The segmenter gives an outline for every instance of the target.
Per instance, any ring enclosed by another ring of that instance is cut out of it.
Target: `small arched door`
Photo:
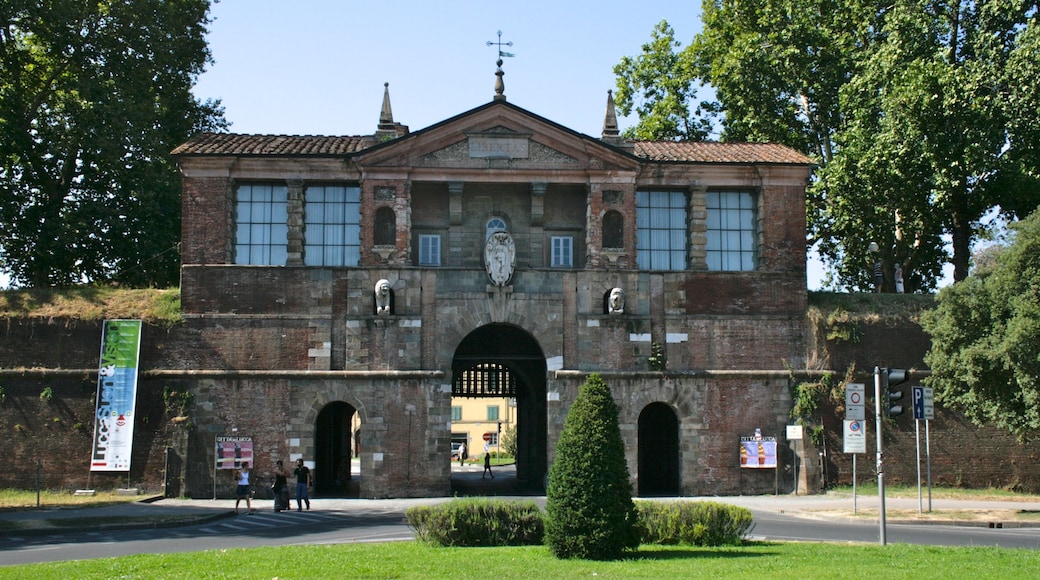
[[[352,489],[351,482],[356,475],[352,473],[351,462],[352,418],[356,409],[345,402],[334,402],[325,406],[318,414],[315,427],[314,487],[316,493],[326,496],[341,496],[348,495]]]
[[[676,414],[669,405],[657,402],[646,406],[639,415],[638,424],[638,495],[643,496],[675,496],[680,494],[679,454],[679,424]]]

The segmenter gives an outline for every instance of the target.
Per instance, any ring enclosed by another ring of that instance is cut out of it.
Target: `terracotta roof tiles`
[[[173,155],[284,155],[288,156],[307,155],[323,156],[328,155],[342,155],[360,151],[372,145],[372,140],[357,136],[300,136],[278,135],[255,135],[220,133],[201,133],[173,150]]]
[[[666,141],[634,141],[634,155],[650,161],[661,162],[743,163],[810,164],[814,164],[813,159],[786,146],[773,143],[754,143],[702,142],[686,141],[682,142]]]
[[[377,143],[371,138],[359,136],[319,136],[253,135],[222,133],[202,133],[173,150],[174,155],[213,156],[331,156],[346,155],[362,151]],[[762,163],[807,165],[814,163],[810,158],[786,146],[770,143],[675,142],[671,141],[634,141],[632,152],[635,156],[650,162],[699,163]]]

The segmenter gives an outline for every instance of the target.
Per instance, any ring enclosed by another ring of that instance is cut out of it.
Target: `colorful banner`
[[[252,437],[244,436],[216,436],[216,469],[236,469],[241,467],[243,463],[248,463],[253,466],[253,444]]]
[[[742,438],[740,452],[740,462],[741,468],[777,468],[777,457],[776,453],[777,445],[776,439],[771,437],[764,438]]]
[[[95,429],[90,471],[129,471],[133,444],[133,435],[141,333],[141,320],[106,320],[103,329],[96,403]]]

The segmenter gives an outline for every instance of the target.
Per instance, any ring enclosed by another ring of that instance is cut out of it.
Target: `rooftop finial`
[[[380,129],[384,125],[388,125],[392,126],[394,122],[391,107],[389,93],[388,89],[389,83],[385,81],[384,86],[384,93],[381,111],[379,118]]]
[[[616,114],[615,105],[612,95],[612,90],[608,90],[606,110],[601,137],[605,140],[619,137],[619,131]]]
[[[389,83],[385,81],[383,100],[375,135],[378,140],[382,141],[401,136],[408,133],[408,128],[394,121],[391,107],[388,87]]]
[[[498,41],[487,41],[486,46],[497,46],[498,54],[498,58],[496,62],[497,68],[495,74],[497,78],[495,85],[495,95],[494,100],[506,100],[504,93],[504,82],[503,80],[504,72],[501,68],[503,64],[502,57],[514,57],[515,53],[506,52],[502,50],[503,45],[510,47],[514,44],[510,41],[504,43],[501,41],[502,31],[497,31]]]

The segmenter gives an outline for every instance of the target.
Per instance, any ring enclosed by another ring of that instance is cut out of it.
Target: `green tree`
[[[638,547],[639,541],[637,518],[618,420],[618,409],[608,386],[598,374],[592,374],[581,388],[578,397],[568,413],[556,450],[555,460],[551,468],[546,500],[545,538],[552,552],[557,558],[579,558],[595,560],[619,559],[626,550]]]
[[[654,140],[704,140],[711,132],[715,106],[702,100],[692,112],[689,105],[697,98],[700,81],[693,70],[690,48],[675,52],[682,44],[675,40],[673,29],[663,20],[651,32],[651,41],[642,47],[643,53],[637,57],[624,57],[614,68],[617,89],[615,104],[622,115],[628,116],[635,110],[639,119],[636,126],[625,129],[624,136],[631,139]]]
[[[1011,224],[1013,239],[1010,245],[997,252],[991,266],[980,267],[963,281],[942,289],[938,295],[938,306],[922,316],[921,324],[931,337],[931,347],[925,359],[933,374],[924,382],[935,389],[936,400],[962,410],[977,425],[997,425],[1020,437],[1033,437],[1040,426],[1040,321],[1040,218],[1039,210],[1023,221]]]
[[[501,443],[501,450],[508,455],[515,458],[517,455],[517,429],[513,426],[508,426],[502,434]]]
[[[920,0],[897,3],[885,12],[881,39],[866,52],[858,71],[842,89],[842,105],[847,119],[837,138],[840,159],[821,170],[821,183],[825,183],[814,200],[819,217],[814,222],[822,253],[838,264],[840,275],[861,285],[870,278],[863,266],[867,237],[880,245],[887,289],[893,289],[893,270],[900,265],[907,290],[934,289],[946,256],[942,236],[951,238],[955,281],[968,276],[972,246],[986,226],[982,218],[996,208],[1017,217],[1037,207],[1036,171],[1040,166],[1027,167],[1019,150],[1031,145],[1015,131],[1009,99],[1012,83],[1025,59],[1012,59],[1023,47],[1023,34],[1037,8],[1025,2],[936,2]],[[1036,107],[1028,114],[1014,112],[1040,122]],[[1026,203],[1021,190],[1033,190],[1032,203]],[[859,244],[843,242],[860,238]]]
[[[10,274],[13,284],[39,287],[108,280],[134,285],[176,285],[179,262],[180,177],[168,152],[197,131],[226,128],[218,101],[198,102],[190,90],[210,57],[205,37],[210,5],[209,0],[97,0],[4,0],[0,5],[0,271]]]
[[[701,106],[694,116],[721,113],[721,139],[778,142],[809,153],[820,163],[816,178],[809,188],[807,238],[836,274],[836,286],[865,289],[872,287],[874,261],[882,264],[885,290],[894,291],[896,266],[900,267],[906,291],[933,290],[945,263],[952,262],[956,280],[967,276],[972,242],[987,234],[983,216],[997,209],[1012,218],[1027,215],[1040,201],[1040,90],[1032,80],[1040,73],[1035,55],[1040,47],[1036,0],[933,2],[923,0],[895,3],[864,0],[837,3],[818,0],[705,0],[702,11],[703,28],[690,47],[679,51],[665,24],[657,27],[641,59],[656,66],[617,67],[619,96],[623,87],[640,87],[645,100],[674,106],[676,88],[708,83],[716,92],[717,104]],[[661,116],[644,104],[634,136],[651,139]],[[880,247],[877,255],[867,252],[871,241]],[[944,246],[952,238],[952,259]],[[666,107],[673,118],[683,115]]]

